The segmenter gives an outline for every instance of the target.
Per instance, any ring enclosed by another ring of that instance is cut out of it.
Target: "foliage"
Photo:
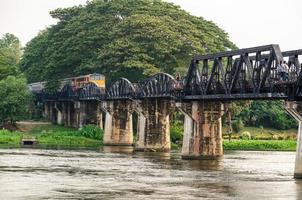
[[[12,132],[5,130],[0,130],[0,144],[3,145],[3,144],[8,145],[19,145],[21,141],[22,137],[22,134],[18,132]]]
[[[227,34],[213,23],[200,17],[192,16],[175,5],[159,0],[95,0],[87,3],[88,5],[55,10],[51,12],[51,16],[59,20],[57,24],[46,29],[27,44],[21,64],[22,68],[30,82],[45,80],[53,80],[59,78],[94,72],[103,73],[109,81],[121,76],[137,81],[159,71],[172,73],[179,72],[185,73],[190,60],[193,54],[215,52],[235,48],[234,44],[229,41]]]
[[[29,131],[29,134],[32,135],[37,135],[42,133],[46,133],[63,132],[76,132],[77,130],[77,129],[69,127],[61,126],[62,125],[45,124],[42,124],[38,125]]]
[[[94,147],[99,146],[101,145],[101,141],[88,138],[82,136],[79,132],[75,131],[65,131],[61,132],[45,132],[37,136],[38,144],[44,146],[42,145],[51,146],[70,147]]]
[[[170,136],[172,143],[176,143],[183,140],[183,124],[181,122],[177,121],[175,121],[175,122],[171,124],[170,132]]]
[[[8,76],[9,76],[18,74],[19,70],[18,71],[18,66],[21,56],[22,52],[21,51],[21,45],[19,39],[15,36],[11,34],[7,33],[0,39],[0,81]]]
[[[228,141],[224,140],[223,145],[224,149],[227,150],[259,150],[263,151],[270,150],[276,150],[291,151],[295,151],[296,149],[296,141],[294,140],[236,140]]]
[[[102,144],[102,140],[100,139],[93,139],[85,137],[81,132],[73,128],[66,127],[57,125],[45,124],[37,126],[27,134],[37,137],[38,143],[40,145],[54,147],[52,146],[59,147],[96,147],[100,146]]]
[[[10,122],[13,123],[18,120],[23,118],[27,113],[27,111],[30,99],[30,94],[27,88],[26,82],[24,78],[20,76],[21,77],[17,77],[9,76],[8,77],[0,81],[0,100],[1,98],[0,105],[0,125],[4,123]]]
[[[92,124],[88,124],[90,125],[86,125],[82,127],[79,131],[80,134],[85,137],[88,138],[100,140],[103,140],[103,130],[100,128]]]
[[[251,135],[248,131],[244,131],[244,133],[243,131],[240,137],[241,139],[246,140],[250,140],[251,139]]]
[[[243,130],[244,126],[243,122],[241,122],[243,121],[239,119],[239,120],[234,121],[232,124],[232,128],[235,133],[238,133]]]
[[[241,112],[239,116],[244,122],[244,124],[252,126],[258,126],[269,127],[283,130],[297,127],[297,124],[292,117],[288,116],[286,112],[283,107],[283,102],[281,101],[277,101],[273,102],[269,101],[252,101],[251,106],[246,108]]]

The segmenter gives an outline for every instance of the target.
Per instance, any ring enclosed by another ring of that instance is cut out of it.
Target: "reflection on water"
[[[178,152],[167,153],[133,152],[133,148],[125,147],[105,147],[98,151],[72,150],[18,149],[0,149],[0,199],[135,199],[200,199],[204,198],[213,199],[302,199],[302,182],[292,179],[295,152],[245,152],[237,151],[227,152],[223,159],[217,161],[201,160],[181,160]]]

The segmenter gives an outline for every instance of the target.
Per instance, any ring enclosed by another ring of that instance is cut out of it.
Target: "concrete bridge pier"
[[[86,112],[87,108],[86,109],[87,105],[88,102],[84,101],[79,101],[77,104],[78,110],[78,114],[77,118],[78,124],[78,128],[80,128],[87,124],[86,122],[87,120],[86,121],[87,115],[87,110]]]
[[[297,139],[296,156],[295,161],[294,178],[298,179],[302,179],[302,102],[286,101],[285,104],[285,108],[289,114],[297,120],[299,125],[298,130]]]
[[[62,106],[62,120],[61,120],[64,125],[70,127],[77,127],[76,122],[76,111],[75,102],[69,101],[64,101],[60,102]]]
[[[55,102],[54,107],[54,108],[56,111],[56,124],[62,125],[63,124],[63,120],[62,107],[59,102]]]
[[[170,127],[169,116],[174,109],[174,103],[169,100],[160,99],[154,98],[156,99],[145,99],[140,102],[138,102],[136,107],[138,114],[138,137],[136,145],[136,151],[156,151],[163,152],[171,150],[170,135]]]
[[[113,101],[102,102],[101,107],[106,113],[105,120],[104,137],[103,139],[104,145],[111,146],[132,146],[133,144],[133,125],[132,121],[133,103],[131,100],[111,100]]]
[[[211,160],[216,159],[222,156],[223,154],[222,127],[221,118],[223,114],[223,104],[219,102],[199,102],[196,101],[188,103],[178,103],[177,106],[185,116],[184,129],[184,134],[182,152],[182,159],[206,159]]]
[[[102,114],[100,107],[100,103],[97,101],[80,101],[76,103],[77,112],[76,116],[77,120],[77,127],[80,128],[87,124],[94,124],[103,129]]]
[[[52,123],[57,123],[57,119],[55,105],[56,103],[53,101],[47,101],[45,102],[44,103],[44,108],[43,117],[48,121]]]

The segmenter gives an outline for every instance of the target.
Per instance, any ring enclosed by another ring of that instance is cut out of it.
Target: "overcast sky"
[[[240,48],[271,44],[279,44],[282,50],[302,49],[302,0],[166,0],[181,6],[181,8],[196,16],[201,16],[216,23],[220,27],[229,33],[230,39]],[[57,22],[49,16],[49,11],[61,7],[68,7],[81,4],[85,4],[87,0],[0,0],[0,36],[8,32],[16,35],[21,40],[23,45],[35,36],[39,31],[52,24]]]

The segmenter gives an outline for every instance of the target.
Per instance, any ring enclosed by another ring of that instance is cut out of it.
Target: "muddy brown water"
[[[155,153],[133,152],[128,148],[108,148],[98,150],[55,150],[22,148],[18,149],[0,149],[0,199],[24,199],[28,200],[43,199],[174,199],[262,199],[302,199],[302,181],[293,180],[294,152],[267,152],[245,151],[227,151],[222,159],[218,161],[207,161],[181,160],[179,152],[163,153]]]

